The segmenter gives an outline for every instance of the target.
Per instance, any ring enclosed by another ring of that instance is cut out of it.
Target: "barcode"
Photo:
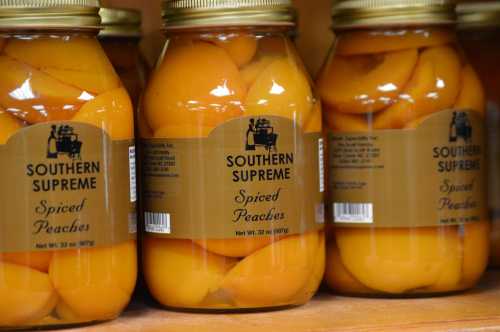
[[[373,223],[373,203],[334,203],[334,221],[338,223]]]
[[[136,175],[136,159],[135,146],[131,146],[130,148],[129,146],[129,162],[130,194],[130,200],[132,203],[137,201],[137,187],[136,180],[137,182]]]
[[[323,140],[321,137],[318,141],[319,165],[319,181],[320,193],[323,193],[325,189],[325,185],[324,166],[324,147]]]
[[[171,232],[170,217],[170,213],[165,213],[145,212],[144,218],[145,224],[145,228],[146,232],[151,233],[170,234]]]

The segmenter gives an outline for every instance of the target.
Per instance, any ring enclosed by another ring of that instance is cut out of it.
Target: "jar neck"
[[[296,26],[214,26],[212,27],[198,27],[170,29],[165,29],[164,32],[167,37],[187,35],[221,34],[241,33],[256,34],[266,34],[289,35],[293,35]]]
[[[0,30],[0,36],[73,36],[81,36],[90,38],[94,38],[98,35],[99,31],[98,29],[75,29],[70,30],[64,29],[66,30],[54,29],[47,30],[37,29],[36,30],[30,29],[12,29],[10,30]]]
[[[405,32],[410,31],[420,31],[424,32],[427,30],[443,30],[452,32],[456,31],[456,24],[427,24],[425,25],[395,25],[367,26],[347,28],[343,29],[339,29],[333,28],[333,32],[338,36],[344,34],[360,31],[370,32],[371,31],[375,32],[379,31],[388,34],[388,36],[392,35],[397,36]]]

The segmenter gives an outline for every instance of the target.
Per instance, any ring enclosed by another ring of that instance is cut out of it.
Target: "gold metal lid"
[[[358,28],[384,26],[421,25],[452,24],[456,22],[455,3],[453,0],[336,0],[333,5],[332,11],[333,27],[335,29]]]
[[[173,29],[201,27],[228,26],[294,26],[296,15],[292,5],[291,0],[163,0],[164,18],[166,29]]]
[[[98,12],[100,5],[99,0],[0,0],[0,30],[32,29],[37,30],[72,29],[96,30],[99,29],[100,19]]]
[[[479,28],[496,27],[500,27],[500,2],[494,1],[496,2],[475,2],[459,4],[457,7],[457,11],[459,24],[459,28]]]
[[[99,34],[99,37],[141,37],[141,15],[140,11],[129,9],[105,8],[101,8],[99,12],[102,22],[102,29]]]

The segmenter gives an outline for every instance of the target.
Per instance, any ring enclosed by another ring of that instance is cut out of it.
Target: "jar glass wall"
[[[130,189],[129,155],[133,148],[133,108],[127,93],[97,40],[94,31],[64,29],[50,32],[18,29],[0,32],[0,155],[2,159],[2,182],[5,188],[1,189],[0,250],[0,328],[30,328],[68,325],[110,320],[118,316],[128,303],[134,288],[137,274],[135,228],[134,194]]]
[[[426,25],[373,27],[369,25],[362,28],[336,30],[337,42],[318,79],[318,89],[322,100],[324,124],[328,133],[329,189],[327,219],[330,224],[327,233],[327,255],[325,280],[330,288],[340,293],[373,296],[410,296],[446,293],[466,289],[475,285],[485,270],[488,258],[489,223],[486,209],[485,182],[485,145],[481,138],[486,106],[482,84],[476,72],[463,55],[453,27]]]
[[[135,106],[139,105],[139,100],[145,85],[147,70],[146,64],[140,49],[141,35],[141,13],[130,9],[105,8],[101,8],[100,13],[102,20],[103,29],[99,33],[98,38],[106,54],[113,65],[124,86],[129,93]]]
[[[500,16],[500,5],[496,2],[487,3],[479,2],[472,4],[463,4],[458,7],[459,19],[459,37],[467,57],[476,70],[483,83],[486,96],[486,109],[488,140],[489,179],[488,184],[489,197],[488,202],[492,223],[490,265],[494,267],[500,268],[500,151],[497,143],[500,138],[500,70],[496,64],[500,54],[500,26],[497,21]]]
[[[146,74],[146,67],[141,55],[139,47],[140,38],[127,38],[123,37],[119,38],[107,37],[100,37],[99,39],[106,54],[112,63],[124,86],[129,93],[134,105],[138,105],[141,94],[145,86]]]
[[[321,112],[308,77],[289,37],[289,28],[248,27],[214,28],[186,31],[171,31],[163,56],[146,89],[139,126],[145,157],[143,164],[145,175],[144,198],[146,230],[144,242],[144,276],[152,294],[163,306],[187,309],[240,310],[279,307],[303,304],[313,296],[321,281],[324,268],[324,237],[321,225],[322,198],[320,190],[318,149],[321,127]],[[162,198],[170,198],[172,205],[162,205]]]

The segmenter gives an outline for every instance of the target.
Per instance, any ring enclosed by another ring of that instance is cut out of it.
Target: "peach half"
[[[99,94],[117,88],[121,85],[120,80],[99,43],[96,39],[82,36],[67,38],[48,36],[30,39],[13,38],[9,40],[4,50],[5,54],[12,58],[29,65],[62,82],[92,94]]]
[[[462,253],[461,241],[456,227],[436,227],[432,228],[406,229],[378,229],[336,228],[336,238],[341,258],[344,265],[351,274],[364,285],[372,289],[395,294],[399,294],[434,285],[444,279],[460,278],[461,272],[461,264],[453,264],[461,259]]]
[[[323,102],[327,105],[342,113],[356,114],[377,112],[393,104],[411,77],[418,60],[418,50],[413,48],[408,50],[391,52],[386,53],[347,57],[335,55],[329,64],[328,69],[321,74],[318,81],[318,89]]]
[[[57,295],[52,285],[48,274],[32,269],[28,267],[4,262],[0,262],[0,324],[3,326],[15,326],[32,324],[46,316],[54,309],[57,301]]]
[[[265,68],[256,79],[254,83],[250,88],[245,103],[245,115],[260,116],[272,115],[279,116],[295,120],[303,127],[310,115],[314,106],[314,100],[310,84],[307,77],[297,65],[294,61],[284,58],[278,58]]]
[[[319,240],[318,232],[312,232],[302,235],[294,235],[273,243],[261,249],[246,257],[227,273],[221,285],[222,290],[229,294],[239,307],[255,307],[285,305],[294,300],[293,298],[308,281],[315,261]]]
[[[205,251],[189,240],[178,240],[162,239],[146,237],[144,244],[144,275],[149,289],[155,299],[165,306],[184,307],[195,307],[200,306],[205,297],[218,289],[226,273],[236,263],[235,259],[228,258]]]
[[[161,64],[153,75],[144,95],[144,114],[150,128],[154,131],[166,126],[180,126],[184,125],[205,126],[214,126],[241,115],[242,111],[241,106],[246,94],[246,88],[236,65],[226,51],[209,43],[203,42],[194,42],[186,44],[181,44],[167,49],[166,54]]]
[[[460,59],[457,53],[453,48],[446,46],[427,48],[421,54],[414,74],[399,96],[398,101],[387,109],[377,114],[374,121],[374,127],[377,129],[396,129],[403,128],[407,123],[426,115],[447,109],[454,105],[460,91],[461,73],[461,66]]]
[[[128,303],[134,289],[137,275],[137,250],[135,241],[128,241],[124,243],[109,247],[103,247],[75,250],[60,251],[54,252],[49,271],[51,281],[63,301],[76,316],[84,320],[106,320],[114,318],[123,310]]]

